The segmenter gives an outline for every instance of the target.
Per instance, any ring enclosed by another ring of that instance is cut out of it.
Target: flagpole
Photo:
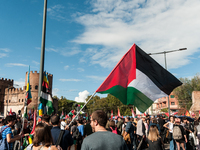
[[[91,99],[96,93],[95,91],[93,94],[84,105],[79,111],[69,124],[67,127],[69,127],[71,124],[80,113],[83,109],[88,103]]]
[[[46,21],[47,5],[47,0],[44,0],[44,4],[43,17],[43,25],[42,36],[41,51],[40,66],[39,79],[39,83],[38,98],[38,104],[37,108],[38,108],[40,101],[39,102],[42,86],[43,75],[44,69],[44,63],[45,47],[45,43],[46,27]]]

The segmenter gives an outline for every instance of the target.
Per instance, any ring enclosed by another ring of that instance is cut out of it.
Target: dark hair
[[[153,123],[157,124],[157,120],[158,119],[154,118],[152,119],[152,123]]]
[[[50,129],[48,127],[45,123],[40,123],[36,125],[34,138],[33,141],[33,145],[35,146],[39,146],[40,144],[41,142],[42,144],[42,145],[47,147],[53,144],[53,140]]]
[[[110,123],[110,127],[115,127],[115,121],[111,120]]]
[[[73,120],[72,125],[77,125],[77,123],[78,122],[74,121]]]
[[[183,120],[187,120],[187,117],[183,117],[182,120],[183,122]]]
[[[46,114],[44,114],[41,119],[42,121],[49,122],[50,118],[50,116]]]
[[[54,115],[51,117],[51,121],[52,125],[58,125],[60,121],[60,117],[58,115]]]
[[[130,117],[128,116],[126,117],[128,121],[130,121]]]
[[[92,113],[92,117],[93,121],[97,120],[98,124],[101,126],[105,127],[107,122],[107,118],[108,118],[105,112],[101,110],[97,110]]]
[[[76,121],[80,124],[83,124],[83,119],[79,119]]]
[[[5,120],[6,120],[6,124],[8,124],[8,122],[13,121],[16,119],[12,116],[7,116]]]

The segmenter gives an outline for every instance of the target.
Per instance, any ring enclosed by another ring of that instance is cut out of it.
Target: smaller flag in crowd
[[[63,119],[64,117],[64,112],[62,110],[62,113],[60,117],[60,119]]]
[[[39,114],[40,117],[43,116],[44,112],[44,108],[42,103],[40,103],[38,107],[39,112],[38,110]]]
[[[10,110],[9,115],[13,115],[11,107]]]
[[[118,117],[122,116],[120,115],[120,111],[118,107]]]
[[[30,73],[30,65],[29,68],[28,76],[27,79],[28,77],[27,81],[26,94],[25,101],[27,106],[32,100],[32,99],[30,87],[30,83],[29,79]]]
[[[45,71],[44,73],[42,87],[41,95],[40,97],[40,101],[43,105],[47,107],[47,114],[50,115],[51,115],[54,110],[53,107],[53,101],[49,92],[49,86],[48,75]]]
[[[185,114],[186,116],[190,116],[190,114],[187,110]]]
[[[113,110],[111,110],[111,119],[113,119]]]
[[[133,108],[131,108],[132,116],[134,119],[136,117],[136,113],[135,115]]]

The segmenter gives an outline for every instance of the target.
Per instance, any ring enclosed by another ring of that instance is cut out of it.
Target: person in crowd
[[[88,136],[93,133],[92,130],[92,128],[90,124],[90,120],[87,120],[86,123],[86,125],[84,125],[84,137]]]
[[[174,116],[170,116],[169,119],[171,120],[163,125],[163,126],[169,130],[169,137],[168,135],[170,142],[170,150],[176,150],[176,145],[172,135],[173,131],[174,121]]]
[[[50,121],[50,115],[44,114],[41,119],[42,123],[45,123],[49,128],[51,130],[53,126],[49,123]]]
[[[82,138],[77,140],[77,150],[80,150],[81,149],[82,141],[83,143],[84,129],[83,120],[82,119],[78,119],[77,122],[77,127],[79,131],[81,134]]]
[[[28,129],[28,121],[25,117],[24,120],[24,124],[23,133],[26,134],[26,133],[30,134],[31,131],[29,127]]]
[[[53,139],[53,143],[55,144],[58,139],[61,129],[60,128],[60,117],[57,115],[53,115],[50,120],[51,120],[51,124],[53,125],[53,129],[52,127],[51,132]],[[64,130],[64,133],[62,137],[60,145],[63,150],[67,150],[67,148],[71,146],[73,144],[73,140],[71,135],[68,130]]]
[[[98,111],[93,112],[91,116],[91,126],[93,130],[94,133],[84,138],[81,150],[92,150],[90,149],[98,150],[96,149],[103,150],[128,150],[127,146],[125,142],[122,137],[122,136],[115,134],[111,132],[107,131],[105,127],[107,122],[107,116],[105,112],[101,110],[96,110]]]
[[[117,128],[115,124],[115,121],[111,120],[110,123],[110,129],[109,127],[108,131],[118,134],[118,132]]]
[[[199,124],[196,126],[197,130],[197,137],[199,141],[198,147],[197,145],[198,150],[200,150],[200,121],[198,118],[198,122]]]
[[[165,138],[165,131],[164,133],[165,128],[162,126],[165,124],[165,120],[164,120],[162,115],[159,115],[158,118],[158,123],[160,127],[160,135],[162,139],[163,142]]]
[[[136,132],[138,141],[142,141],[142,144],[140,148],[138,149],[144,149],[146,147],[145,138],[146,137],[145,134],[145,126],[143,122],[144,120],[145,122],[145,116],[141,116],[143,117],[138,121],[137,126]]]
[[[15,130],[16,128],[18,135],[20,132],[22,124],[21,119],[20,117],[17,117],[17,122],[15,124]]]
[[[70,147],[73,148],[76,150],[77,148],[77,146],[75,137],[74,133],[75,134],[77,127],[77,123],[78,122],[74,121],[73,120],[72,125],[70,129],[70,134],[71,134],[74,141],[72,146]]]
[[[148,150],[162,150],[164,146],[164,144],[159,134],[159,132],[156,126],[154,125],[152,125],[149,130],[149,133],[146,141],[148,146]]]
[[[53,140],[49,127],[44,123],[38,123],[35,128],[35,132],[34,136],[33,143],[26,148],[28,150],[58,150],[56,146],[54,145],[53,144]]]
[[[130,120],[130,117],[126,117],[125,120],[125,122],[128,124],[126,126],[124,136],[123,134],[124,140],[126,138],[127,134],[130,134],[131,142],[132,143],[128,144],[127,145],[129,149],[129,150],[133,150],[132,149],[134,145],[134,150],[136,150],[137,147],[136,142],[136,128],[132,123]]]
[[[118,134],[121,135],[122,133],[122,124],[124,123],[122,119],[120,118],[122,117],[118,117],[117,127],[118,131]]]
[[[105,129],[106,127],[106,130],[108,130],[110,126],[110,121],[113,119],[109,120],[108,118],[106,125]]]
[[[12,150],[13,148],[13,144],[16,140],[20,140],[22,136],[23,137],[28,135],[29,134],[22,135],[22,133],[18,134],[19,135],[13,136],[13,134],[11,128],[15,123],[14,119],[15,120],[16,119],[12,116],[7,116],[6,119],[6,125],[2,126],[1,131],[3,130],[2,135],[2,139],[6,139],[8,143],[9,147],[9,150]]]
[[[187,150],[185,148],[185,141],[187,143],[186,131],[182,125],[180,125],[181,121],[181,119],[179,118],[175,118],[175,122],[173,130],[173,137],[175,140],[177,147],[178,150],[180,150],[180,146],[181,146],[183,150]],[[176,127],[177,129],[177,125],[181,131],[182,137],[182,138],[177,140],[177,138],[176,140],[174,133],[175,135],[174,131]]]
[[[156,118],[152,118],[150,123],[149,128],[149,130],[152,125],[158,126],[157,127],[160,135],[160,127],[158,123],[157,124],[157,119]]]
[[[60,128],[61,130],[65,130],[67,126],[66,121],[65,123],[65,119],[61,119]]]

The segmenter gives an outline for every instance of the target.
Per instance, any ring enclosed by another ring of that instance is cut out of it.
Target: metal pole
[[[9,89],[10,85],[8,85],[8,90],[7,101],[7,105],[6,116],[8,112],[8,107],[9,95]]]
[[[43,20],[43,25],[42,36],[41,51],[40,67],[39,78],[39,83],[38,98],[38,107],[39,105],[39,100],[41,91],[43,78],[44,67],[44,63],[45,47],[45,42],[46,26],[46,20],[47,4],[47,0],[44,0],[44,5]]]
[[[79,111],[76,115],[71,121],[68,126],[68,128],[71,124],[80,113],[83,109],[88,103],[91,99],[96,93],[95,91],[93,94],[84,105]]]
[[[165,68],[167,71],[167,63],[166,56],[166,52],[164,51],[165,64]],[[170,108],[169,95],[167,96],[168,100],[168,112],[170,116]]]

